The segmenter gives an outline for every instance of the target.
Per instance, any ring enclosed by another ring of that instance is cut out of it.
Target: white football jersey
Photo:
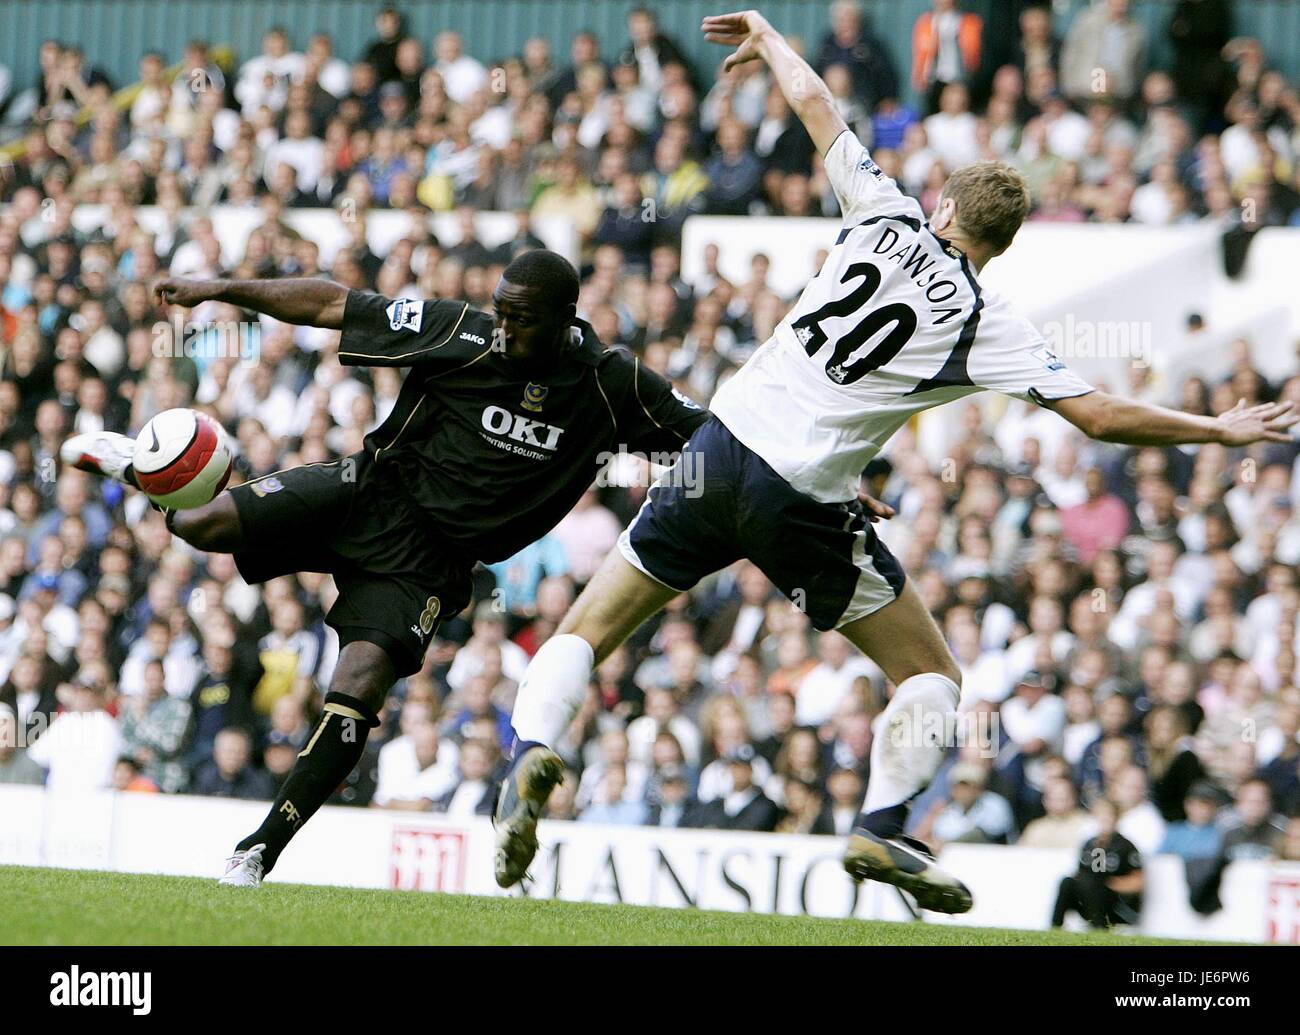
[[[917,202],[902,193],[872,160],[854,133],[845,130],[829,148],[824,165],[840,203],[844,225],[823,266],[769,340],[716,393],[709,408],[742,443],[759,455],[796,489],[824,503],[855,500],[862,468],[913,414],[985,389],[1037,403],[1087,394],[1093,388],[1064,366],[1029,321],[980,285],[965,256],[931,231]]]

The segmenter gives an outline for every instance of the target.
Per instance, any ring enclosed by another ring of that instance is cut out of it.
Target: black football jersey
[[[386,421],[364,439],[374,474],[400,486],[417,508],[476,559],[490,563],[507,558],[546,533],[567,514],[610,457],[622,451],[662,457],[677,453],[708,413],[674,391],[666,380],[645,368],[626,349],[605,349],[588,323],[576,320],[568,343],[545,382],[532,381],[493,342],[494,318],[459,301],[394,299],[352,290],[347,298],[339,358],[344,365],[409,367],[396,403]]]

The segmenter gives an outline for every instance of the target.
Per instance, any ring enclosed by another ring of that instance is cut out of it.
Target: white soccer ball
[[[219,423],[203,413],[188,408],[176,408],[161,412],[148,421],[135,440],[133,467],[139,486],[154,502],[170,509],[190,509],[204,505],[224,489],[231,473],[233,458],[226,433]]]

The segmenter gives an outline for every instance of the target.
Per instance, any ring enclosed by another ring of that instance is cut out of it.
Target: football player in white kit
[[[1021,175],[999,162],[981,162],[951,176],[930,218],[884,174],[841,118],[824,83],[762,16],[752,11],[704,19],[706,38],[737,47],[723,67],[763,59],[817,146],[842,209],[842,227],[825,263],[773,335],[719,391],[711,403],[712,418],[694,433],[679,463],[697,462],[703,490],[682,488],[672,469],[652,488],[639,514],[557,630],[535,655],[522,681],[512,717],[518,745],[498,803],[496,877],[503,887],[521,880],[537,849],[536,822],[563,767],[551,748],[579,710],[594,667],[658,609],[709,573],[748,557],[787,595],[801,601],[816,629],[837,629],[879,665],[895,688],[873,741],[865,806],[845,849],[844,866],[854,878],[885,881],[908,891],[921,908],[957,914],[972,907],[970,892],[903,831],[910,803],[933,779],[949,746],[961,674],[935,622],[870,524],[858,496],[860,473],[896,430],[915,413],[982,390],[993,390],[1052,409],[1092,438],[1137,445],[1217,442],[1236,447],[1263,439],[1285,442],[1296,419],[1289,404],[1238,407],[1219,417],[1194,416],[1097,392],[1057,360],[1033,325],[977,282],[980,267],[1007,248],[1030,208]]]

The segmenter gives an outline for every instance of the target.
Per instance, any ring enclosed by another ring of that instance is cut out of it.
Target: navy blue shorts
[[[760,457],[734,437],[715,416],[708,419],[684,447],[681,459],[652,486],[638,515],[619,540],[620,553],[639,570],[670,588],[686,591],[705,576],[747,557],[788,597],[806,613],[817,630],[833,629],[879,609],[896,599],[905,585],[903,569],[877,537],[859,502],[822,503],[794,489]]]

